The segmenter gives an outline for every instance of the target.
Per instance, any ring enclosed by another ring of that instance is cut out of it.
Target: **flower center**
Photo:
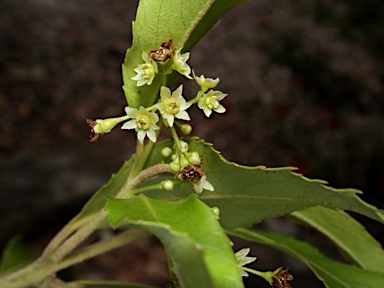
[[[168,98],[164,100],[164,102],[163,106],[166,113],[166,114],[170,114],[174,115],[178,113],[180,109],[180,103],[177,99],[173,98]]]
[[[151,125],[151,122],[149,116],[141,114],[139,114],[136,118],[136,123],[138,128],[142,130],[146,130],[150,129]]]
[[[210,109],[214,109],[218,108],[219,104],[217,100],[217,97],[215,96],[208,96],[205,101],[206,106]]]
[[[143,78],[147,80],[151,78],[155,72],[155,71],[152,65],[147,63],[146,63],[142,65],[142,72]]]

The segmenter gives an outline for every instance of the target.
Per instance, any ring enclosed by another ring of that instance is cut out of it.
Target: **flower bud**
[[[192,126],[189,124],[182,124],[178,125],[178,126],[183,134],[186,135],[190,134],[192,131]]]
[[[175,172],[180,170],[180,167],[181,169],[179,162],[178,164],[178,160],[177,162],[172,162],[168,165],[170,165],[170,169],[173,171],[175,171]]]
[[[185,141],[180,141],[180,152],[183,153],[189,152],[188,151],[188,143],[184,142]]]
[[[167,191],[169,191],[173,190],[174,185],[173,181],[169,180],[164,180],[166,181],[162,181],[160,185],[161,185],[161,188]]]
[[[221,210],[217,207],[212,207],[211,210],[216,216],[218,220],[219,219],[220,211]]]
[[[190,165],[190,162],[183,156],[181,156],[180,159],[180,166],[182,167],[186,167],[184,166]]]
[[[172,149],[168,147],[164,147],[161,151],[161,153],[164,157],[168,157],[172,155],[173,150]]]
[[[194,152],[187,153],[187,155],[186,156],[189,162],[194,165],[197,164],[199,164],[201,161],[201,159],[198,152],[196,151],[192,151]]]

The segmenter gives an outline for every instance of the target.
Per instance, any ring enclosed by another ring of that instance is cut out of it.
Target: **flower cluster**
[[[160,86],[158,102],[148,107],[125,107],[126,116],[113,118],[92,120],[86,119],[92,130],[91,141],[96,141],[102,134],[110,132],[118,123],[125,122],[121,129],[131,129],[136,131],[138,141],[143,145],[146,137],[152,142],[156,142],[160,128],[163,124],[170,129],[175,145],[170,166],[177,174],[178,178],[182,180],[188,180],[193,186],[196,192],[200,193],[204,190],[214,190],[213,186],[207,181],[201,163],[201,159],[197,152],[185,150],[185,142],[179,140],[175,126],[185,135],[190,133],[192,129],[191,125],[179,121],[190,121],[190,116],[187,111],[195,103],[208,118],[214,113],[224,113],[226,109],[220,102],[228,95],[216,90],[211,90],[219,84],[219,78],[213,79],[203,76],[196,76],[187,62],[190,56],[189,52],[182,53],[182,48],[176,49],[172,47],[173,39],[161,43],[159,49],[152,49],[148,52],[143,51],[141,57],[143,62],[137,66],[132,68],[136,75],[130,78],[135,81],[137,87],[148,85],[155,87],[164,76],[175,71],[191,80],[195,80],[200,88],[196,96],[188,101],[183,95],[183,86],[181,85],[173,91],[164,85]],[[156,78],[157,74],[161,76]]]

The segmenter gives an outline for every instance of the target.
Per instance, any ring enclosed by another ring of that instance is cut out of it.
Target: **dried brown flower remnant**
[[[93,119],[86,119],[86,121],[90,127],[91,129],[91,134],[89,138],[90,143],[91,142],[95,142],[99,139],[101,134],[96,132],[95,133],[94,127],[96,126],[97,122],[92,120]]]
[[[152,50],[148,53],[148,57],[153,60],[157,62],[164,62],[173,56],[174,48],[172,48],[173,43],[173,39],[171,38],[167,41],[162,42],[159,48],[157,49],[150,49]]]
[[[181,172],[176,173],[175,177],[179,177],[180,176],[182,180],[187,180],[190,182],[194,183],[200,181],[200,180],[203,176],[205,173],[201,163],[197,164],[191,164],[184,167]]]
[[[294,279],[292,274],[288,273],[288,269],[285,270],[280,267],[275,271],[275,275],[272,277],[271,282],[271,286],[274,288],[294,288],[286,281],[291,281]]]

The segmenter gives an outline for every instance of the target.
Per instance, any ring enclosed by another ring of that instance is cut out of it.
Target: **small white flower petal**
[[[149,139],[153,142],[156,142],[157,136],[154,130],[151,129],[147,131],[147,135]]]
[[[203,175],[198,184],[199,184],[200,187],[206,190],[213,191],[214,191],[214,188],[212,184],[206,180],[206,175]]]
[[[197,194],[198,194],[202,193],[203,189],[202,187],[195,183],[194,182],[193,187],[194,189]]]
[[[180,110],[185,110],[189,108],[192,104],[193,103],[185,102],[187,101],[183,98],[179,101],[180,103]]]
[[[215,112],[219,113],[223,113],[227,110],[220,104],[219,105],[217,108],[213,109]]]
[[[190,118],[189,114],[185,111],[180,110],[175,116],[176,116],[176,118],[184,120],[188,120],[189,122]]]
[[[165,115],[165,119],[167,120],[169,126],[172,127],[173,127],[174,119],[174,115],[168,114],[163,114]]]
[[[146,131],[142,130],[139,130],[137,134],[138,140],[139,140],[142,145],[146,134]]]
[[[240,250],[235,253],[236,259],[239,260],[244,257],[250,252],[250,248],[244,248]]]
[[[206,105],[203,109],[204,114],[208,117],[210,117],[211,113],[212,115],[212,110],[207,107]]]
[[[243,277],[248,277],[249,275],[247,272],[240,268],[239,269],[240,275]]]
[[[126,105],[125,110],[126,114],[130,117],[132,118],[130,114],[135,111],[137,111],[137,109],[127,106]]]
[[[136,122],[136,120],[130,120],[126,122],[122,125],[121,129],[135,129],[137,125]]]
[[[180,98],[181,97],[182,99],[182,95],[183,85],[180,85],[172,94],[172,96],[176,98]]]
[[[171,95],[171,91],[168,87],[164,86],[161,86],[160,92],[160,96],[163,98],[164,97],[170,97]]]

